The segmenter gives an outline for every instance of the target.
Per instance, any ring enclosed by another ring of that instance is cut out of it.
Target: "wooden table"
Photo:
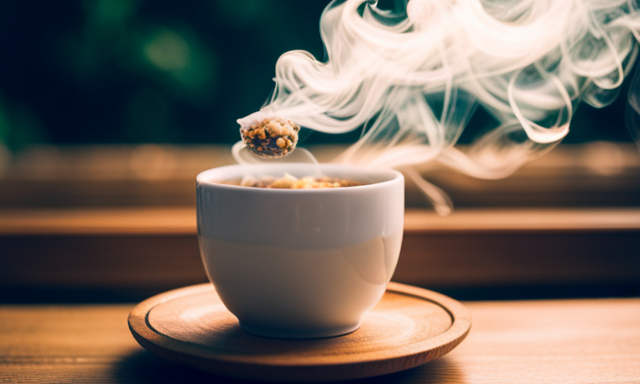
[[[465,302],[473,316],[473,326],[470,335],[460,346],[447,356],[409,371],[365,380],[359,383],[492,383],[640,383],[640,298],[623,299],[485,302]],[[0,383],[238,383],[242,381],[211,376],[161,359],[142,349],[134,340],[127,327],[127,317],[134,305],[0,305]]]

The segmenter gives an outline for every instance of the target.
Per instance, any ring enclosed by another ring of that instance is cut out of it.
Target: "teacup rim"
[[[260,191],[259,193],[340,193],[347,191],[361,191],[365,189],[380,188],[386,185],[400,182],[404,183],[404,178],[401,172],[393,169],[376,169],[360,166],[346,164],[330,163],[321,163],[317,164],[305,163],[284,163],[280,164],[233,164],[216,167],[208,169],[199,173],[196,178],[196,182],[198,186],[206,186],[212,188],[217,188],[244,191]],[[323,171],[327,171],[333,168],[348,171],[365,173],[369,175],[387,176],[388,179],[381,181],[367,184],[337,188],[297,189],[273,188],[261,188],[251,187],[229,184],[224,184],[218,181],[211,181],[210,176],[212,174],[231,169],[247,167],[252,168],[263,168],[274,167],[278,168],[297,167],[304,167],[320,167]]]

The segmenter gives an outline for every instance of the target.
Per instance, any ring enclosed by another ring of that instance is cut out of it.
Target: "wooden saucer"
[[[223,305],[211,284],[203,284],[170,291],[150,298],[137,305],[129,316],[129,326],[134,337],[145,349],[170,360],[212,373],[239,378],[274,381],[325,381],[354,379],[386,374],[412,368],[442,356],[449,352],[465,338],[471,327],[470,312],[458,301],[432,291],[392,282],[381,300],[365,317],[362,326],[351,334],[332,338],[299,340],[273,339],[253,336],[242,331],[237,320]]]

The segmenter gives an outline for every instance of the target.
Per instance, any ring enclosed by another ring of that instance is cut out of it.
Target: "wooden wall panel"
[[[441,218],[430,212],[419,210],[407,210],[404,243],[394,280],[431,288],[461,288],[515,286],[618,285],[640,287],[640,209],[615,210],[516,210],[457,211],[449,217]],[[26,294],[33,296],[59,291],[67,295],[80,295],[88,289],[104,293],[105,297],[111,296],[139,298],[143,295],[206,281],[205,273],[200,260],[193,209],[158,209],[55,211],[5,211],[0,216],[0,301],[15,301]]]

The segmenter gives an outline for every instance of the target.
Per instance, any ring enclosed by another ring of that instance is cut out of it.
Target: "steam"
[[[640,150],[640,65],[638,65],[632,80],[628,97],[628,103],[626,112],[627,122],[627,126],[631,134]]]
[[[506,177],[527,161],[551,149],[567,135],[572,116],[579,101],[584,101],[596,107],[605,107],[616,98],[620,85],[636,59],[640,37],[640,3],[636,0],[417,0],[400,2],[397,10],[380,10],[374,2],[363,0],[335,1],[327,6],[320,20],[321,33],[326,49],[326,62],[320,62],[306,51],[291,51],[281,56],[276,65],[276,87],[272,98],[260,112],[285,117],[313,130],[338,134],[362,128],[362,137],[335,161],[366,166],[395,168],[436,161],[475,177],[492,179]],[[495,118],[495,125],[486,129],[464,152],[454,146],[478,106]],[[630,113],[635,120],[640,117],[639,90],[636,78]],[[448,203],[435,188],[431,194],[445,213]],[[252,119],[251,115],[238,121],[242,124]]]

